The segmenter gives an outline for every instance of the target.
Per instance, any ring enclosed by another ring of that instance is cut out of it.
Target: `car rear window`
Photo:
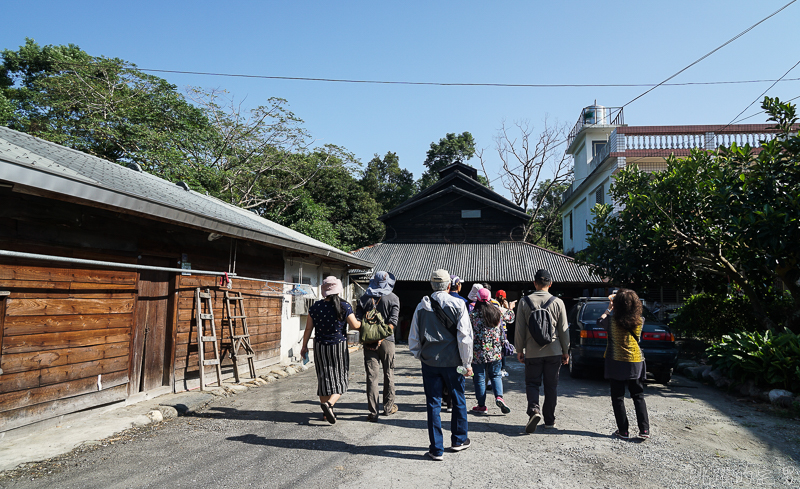
[[[605,311],[608,307],[608,303],[602,302],[588,302],[584,308],[582,314],[582,321],[596,321]]]

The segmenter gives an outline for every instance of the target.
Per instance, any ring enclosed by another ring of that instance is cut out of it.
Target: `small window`
[[[572,240],[573,240],[573,216],[571,212],[568,217],[569,223],[569,239]]]
[[[461,213],[462,218],[481,218],[481,210],[462,210]]]
[[[592,144],[593,153],[592,156],[594,157],[596,156],[603,151],[607,144],[607,142],[605,141],[594,141]]]
[[[604,192],[603,185],[600,185],[596,190],[596,204],[598,204],[602,205],[605,203],[604,200]]]

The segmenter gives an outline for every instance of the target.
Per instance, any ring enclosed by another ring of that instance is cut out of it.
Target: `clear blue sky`
[[[643,2],[639,1],[370,2],[182,1],[72,1],[0,0],[4,21],[0,36],[0,49],[17,49],[28,36],[42,45],[75,43],[90,54],[122,58],[144,68],[277,76],[458,83],[582,84],[658,83],[785,4],[790,0],[748,0]],[[539,131],[544,117],[573,125],[584,105],[621,106],[647,88],[503,88],[376,85],[158,74],[182,88],[188,85],[226,89],[252,107],[273,96],[285,98],[319,144],[333,143],[345,147],[365,163],[376,153],[397,152],[401,165],[420,177],[428,145],[450,132],[470,131],[486,154],[492,179],[500,165],[493,142],[502,121],[529,120]],[[672,81],[693,82],[777,79],[800,59],[797,36],[800,13],[799,1]],[[727,124],[771,83],[660,87],[625,108],[625,120],[629,125]],[[781,82],[768,93],[786,99],[800,95],[800,81]],[[800,78],[800,66],[786,77]],[[765,123],[760,115],[746,122]],[[757,103],[745,115],[758,111]]]

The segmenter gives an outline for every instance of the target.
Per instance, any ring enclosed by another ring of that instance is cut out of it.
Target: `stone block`
[[[771,389],[768,394],[770,402],[775,403],[777,399],[782,397],[786,397],[793,398],[793,393],[789,391],[781,389]]]
[[[158,423],[163,421],[164,417],[161,411],[159,410],[152,410],[147,413],[147,417],[154,423]]]
[[[158,407],[158,409],[161,413],[163,418],[166,419],[174,418],[178,416],[178,412],[174,407],[170,406],[163,406],[163,405]]]

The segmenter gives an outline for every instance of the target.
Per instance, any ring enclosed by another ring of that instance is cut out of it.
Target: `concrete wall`
[[[347,270],[344,265],[334,264],[310,257],[300,258],[291,256],[287,254],[284,258],[285,268],[284,282],[300,282],[309,284],[314,292],[314,300],[322,299],[320,286],[324,277],[331,274],[343,281],[345,292],[345,299],[352,302],[350,289],[347,285]],[[293,358],[298,359],[308,315],[293,315],[292,302],[295,296],[284,294],[282,311],[281,358],[281,363],[289,363]]]

